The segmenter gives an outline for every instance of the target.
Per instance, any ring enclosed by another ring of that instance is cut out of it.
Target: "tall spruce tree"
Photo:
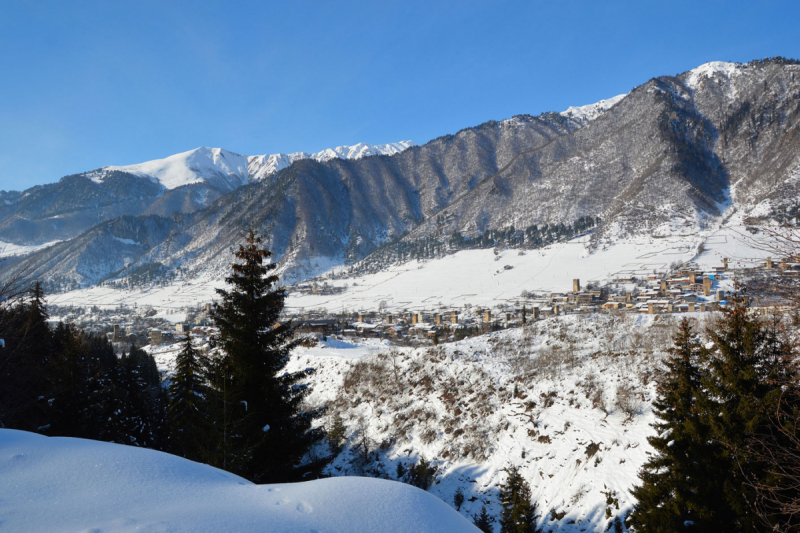
[[[472,516],[473,523],[481,532],[486,533],[494,533],[494,526],[495,518],[489,515],[485,505],[484,505],[478,513]]]
[[[716,327],[707,329],[714,346],[709,358],[710,372],[704,382],[708,392],[707,423],[711,426],[713,438],[722,444],[719,459],[724,466],[718,470],[727,473],[719,484],[720,497],[727,506],[734,523],[728,531],[754,532],[760,528],[763,520],[752,510],[756,497],[752,484],[767,480],[771,474],[757,461],[752,460],[748,453],[750,435],[763,433],[769,422],[769,417],[778,407],[782,391],[779,384],[793,377],[790,347],[780,333],[776,323],[768,324],[749,313],[743,301],[736,300]]]
[[[540,533],[541,529],[535,524],[538,519],[536,503],[532,501],[530,486],[521,474],[516,466],[510,466],[506,468],[507,480],[501,487],[500,494],[500,501],[502,508],[499,522],[501,527],[501,533]]]
[[[176,358],[176,368],[169,385],[169,402],[170,450],[174,453],[193,460],[203,460],[206,455],[209,413],[208,404],[208,392],[205,373],[206,366],[201,355],[194,346],[191,336],[187,334],[183,340],[181,349]]]
[[[244,242],[236,252],[231,275],[225,278],[230,288],[217,290],[221,301],[213,306],[212,316],[220,331],[216,342],[223,354],[222,368],[229,369],[230,398],[224,401],[226,415],[231,422],[232,431],[227,436],[224,464],[229,469],[255,482],[276,482],[297,479],[296,465],[308,449],[315,435],[311,431],[311,422],[316,412],[301,412],[300,405],[310,389],[302,382],[314,371],[310,369],[291,373],[284,371],[292,349],[299,345],[300,340],[293,340],[293,332],[289,323],[278,323],[284,305],[285,291],[275,287],[279,279],[274,273],[276,265],[268,261],[271,253],[261,246],[262,239],[250,228]]]
[[[648,438],[656,453],[643,467],[639,474],[642,484],[632,491],[638,503],[630,517],[630,524],[641,532],[723,531],[732,526],[726,507],[719,497],[718,476],[720,445],[711,441],[710,435],[711,429],[705,421],[699,400],[703,396],[701,363],[705,349],[697,340],[689,320],[684,318],[681,322],[665,365],[667,371],[657,384],[657,397],[653,405],[658,420],[654,425],[658,435]]]

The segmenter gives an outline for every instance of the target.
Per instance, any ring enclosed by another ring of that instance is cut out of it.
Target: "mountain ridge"
[[[88,277],[78,273],[75,261],[55,261],[55,257],[91,257],[100,263],[107,259],[90,253],[88,241],[60,243],[17,262],[56,283],[85,286],[111,279],[125,280],[127,270],[153,265],[189,276],[218,271],[228,264],[230,246],[241,238],[241,228],[253,223],[265,236],[288,281],[319,273],[320,265],[354,265],[389,242],[427,242],[428,250],[447,250],[454,234],[475,239],[490,232],[503,233],[502,240],[481,241],[487,245],[537,246],[535,238],[551,239],[553,228],[570,226],[587,217],[603,222],[592,234],[588,250],[635,235],[693,234],[722,220],[725,209],[751,210],[765,202],[786,203],[800,158],[797,147],[800,131],[800,68],[795,61],[778,58],[741,64],[709,63],[678,75],[653,78],[621,98],[608,99],[590,119],[572,112],[519,115],[503,121],[490,121],[394,154],[360,159],[301,160],[275,173],[269,181],[251,182],[213,200],[203,209],[168,217],[170,229],[165,240]],[[93,229],[95,239],[113,240],[116,225]],[[132,219],[125,224],[143,224]]]

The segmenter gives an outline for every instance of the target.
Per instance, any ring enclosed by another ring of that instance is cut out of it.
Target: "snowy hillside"
[[[116,170],[154,179],[168,189],[172,189],[185,185],[211,180],[227,180],[231,190],[248,182],[248,166],[247,157],[219,148],[200,147],[196,149],[164,158],[143,163],[125,166],[106,166],[103,170]],[[102,174],[94,179],[102,180]]]
[[[714,78],[725,82],[729,82],[734,77],[740,74],[742,70],[742,65],[728,62],[715,61],[703,64],[689,71],[686,82],[693,89],[697,89],[704,78]]]
[[[106,171],[120,171],[152,179],[163,185],[167,190],[190,184],[209,181],[228,190],[232,190],[253,180],[262,179],[269,176],[299,160],[312,159],[319,161],[327,161],[335,158],[350,159],[358,159],[372,155],[393,155],[417,144],[412,141],[402,141],[395,143],[372,145],[362,143],[352,146],[341,146],[311,154],[306,152],[250,156],[244,156],[219,148],[202,147],[165,158],[132,165],[103,167],[102,171],[90,174],[93,180],[99,182],[103,180]]]
[[[328,161],[335,158],[348,159],[358,159],[373,155],[392,155],[417,145],[412,141],[401,141],[401,142],[376,145],[361,143],[351,146],[341,146],[311,154],[306,152],[297,152],[289,154],[280,153],[270,155],[248,156],[249,174],[251,180],[261,180],[289,166],[296,161],[307,159],[312,159],[318,161]]]
[[[563,116],[573,119],[582,124],[585,124],[597,118],[624,98],[628,94],[626,93],[608,99],[604,99],[592,104],[581,106],[571,106],[566,110],[560,113]]]
[[[329,428],[335,413],[341,415],[347,429],[346,443],[326,472],[334,476],[371,476],[398,480],[398,464],[404,471],[423,459],[436,469],[429,491],[452,505],[454,492],[461,487],[467,499],[459,512],[469,518],[485,505],[495,517],[499,514],[498,491],[508,465],[518,466],[531,487],[545,532],[603,532],[617,517],[622,522],[634,503],[629,490],[639,482],[637,473],[652,451],[647,439],[652,433],[655,378],[661,371],[661,362],[680,317],[665,315],[632,315],[592,314],[551,317],[527,325],[441,345],[418,348],[397,347],[385,340],[372,339],[353,341],[330,337],[315,347],[295,349],[287,371],[315,367],[309,405],[329,407],[330,419],[323,421]],[[163,371],[172,372],[178,345],[148,348]],[[685,314],[696,323],[697,332],[712,315]],[[329,453],[325,444],[318,454]]]
[[[368,346],[348,349],[347,343],[334,340],[326,347],[313,348],[294,355],[289,369],[316,366],[311,402],[328,406],[343,417],[349,433],[346,447],[327,470],[332,475],[374,475],[396,479],[399,462],[407,468],[423,458],[436,468],[435,480],[429,491],[452,504],[454,492],[461,486],[467,499],[460,512],[469,517],[485,504],[496,517],[499,513],[498,488],[505,480],[504,468],[516,464],[531,487],[546,532],[604,531],[618,516],[622,522],[634,503],[629,491],[638,482],[637,473],[651,449],[646,439],[653,434],[651,408],[660,361],[673,330],[671,317],[590,315],[546,319],[526,326],[433,347],[413,349]],[[367,353],[358,361],[351,352]],[[365,436],[369,455],[364,458]]]
[[[413,487],[389,481],[363,478],[329,479],[282,485],[255,485],[233,474],[157,451],[73,438],[51,438],[14,430],[0,429],[0,525],[4,531],[49,532],[95,531],[112,532],[145,531],[196,532],[377,532],[460,532],[477,531],[470,523],[436,497]]]
[[[321,276],[330,287],[342,290],[335,294],[313,294],[309,292],[289,291],[286,308],[291,312],[314,309],[326,309],[333,312],[346,311],[377,310],[382,302],[387,310],[404,309],[410,310],[469,305],[494,306],[518,302],[523,291],[550,293],[570,290],[573,279],[601,284],[619,277],[648,276],[654,271],[666,272],[672,264],[693,260],[702,269],[720,266],[724,257],[735,260],[737,267],[746,266],[767,256],[769,252],[755,247],[742,237],[748,234],[738,214],[730,218],[728,226],[700,233],[660,238],[644,237],[621,239],[618,243],[592,251],[587,249],[587,237],[554,244],[538,250],[467,250],[436,259],[392,265],[376,273],[346,276],[347,268],[339,266],[328,270],[334,277]],[[215,299],[215,288],[224,287],[223,275],[210,268],[198,276],[149,287],[127,289],[99,286],[48,296],[52,304],[112,309],[120,305],[149,305],[158,310],[173,313]],[[696,253],[702,244],[702,253]]]

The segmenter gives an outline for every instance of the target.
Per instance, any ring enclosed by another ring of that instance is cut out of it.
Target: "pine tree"
[[[632,491],[638,503],[630,518],[630,522],[638,531],[657,532],[702,531],[720,531],[732,526],[729,515],[719,498],[719,488],[715,481],[718,476],[716,457],[719,453],[719,445],[711,442],[709,426],[705,423],[698,400],[703,394],[701,381],[702,375],[699,365],[704,352],[688,320],[683,319],[665,364],[667,371],[658,384],[654,409],[658,420],[654,425],[657,435],[647,439],[657,453],[643,467],[639,475],[643,483]]]
[[[485,506],[482,506],[481,511],[477,514],[473,516],[473,523],[478,529],[484,533],[494,533],[493,523],[495,522],[495,519],[489,515]]]
[[[764,525],[768,525],[774,531],[800,531],[800,451],[800,385],[796,377],[777,381],[783,391],[777,409],[769,415],[769,422],[767,426],[749,436],[747,449],[749,462],[756,464],[769,474],[760,479],[756,479],[749,482],[750,487],[755,491],[754,509]]]
[[[516,466],[510,466],[506,468],[507,480],[501,487],[500,494],[500,501],[502,508],[500,519],[501,533],[538,533],[542,530],[535,525],[538,517],[536,512],[537,506],[531,499],[531,488],[523,477]]]
[[[23,300],[11,309],[4,311],[0,335],[5,341],[6,347],[0,351],[0,426],[31,431],[40,431],[46,428],[48,421],[46,400],[48,395],[47,370],[52,354],[52,334],[47,323],[49,317],[41,284],[37,281],[30,290],[27,301]]]
[[[316,436],[310,429],[312,418],[320,413],[312,411],[301,412],[300,405],[310,389],[302,382],[312,373],[312,369],[291,373],[284,371],[292,350],[301,341],[293,339],[293,331],[288,323],[279,323],[285,297],[284,289],[274,287],[279,279],[274,273],[276,265],[267,261],[272,254],[261,246],[262,240],[251,228],[245,240],[236,253],[231,275],[226,278],[230,290],[217,289],[221,302],[214,305],[212,316],[220,331],[216,341],[223,354],[222,365],[230,371],[230,400],[224,404],[233,429],[228,436],[230,449],[224,461],[229,469],[256,482],[284,481],[296,478],[295,465],[303,456]]]
[[[719,470],[727,473],[718,488],[721,496],[734,520],[734,526],[728,531],[757,531],[761,520],[753,510],[755,498],[753,484],[767,479],[769,475],[762,466],[748,457],[748,441],[751,435],[762,433],[769,421],[769,414],[776,412],[782,391],[779,383],[792,379],[791,350],[778,331],[777,324],[769,325],[750,315],[742,301],[735,301],[716,329],[708,328],[708,335],[714,343],[714,349],[709,359],[710,373],[704,384],[708,391],[707,423],[712,427],[712,438],[722,443],[719,459],[725,466]]]
[[[408,470],[409,484],[413,485],[424,490],[428,489],[433,481],[437,470],[435,466],[431,464],[423,457],[414,465]]]
[[[132,345],[128,353],[119,358],[117,365],[102,378],[103,388],[98,390],[100,403],[103,414],[107,421],[100,430],[100,439],[130,445],[160,449],[163,447],[164,433],[166,426],[163,406],[165,398],[160,387],[160,379],[152,356]]]
[[[176,359],[176,368],[169,385],[169,406],[168,410],[170,433],[170,450],[174,453],[193,460],[203,460],[206,454],[209,412],[207,402],[208,392],[206,382],[204,362],[193,344],[191,336],[187,334]]]
[[[459,487],[454,493],[453,502],[455,506],[457,511],[459,511],[464,502],[465,498],[463,488]]]
[[[332,447],[337,451],[339,450],[346,437],[346,428],[339,412],[335,412],[333,416],[331,428],[328,432],[328,441]]]

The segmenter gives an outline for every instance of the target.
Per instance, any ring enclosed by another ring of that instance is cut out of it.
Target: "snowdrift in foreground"
[[[161,452],[82,439],[52,438],[15,430],[0,429],[0,526],[7,531],[92,531],[115,532],[139,531],[246,532],[457,532],[478,531],[467,520],[435,496],[410,486],[391,481],[363,478],[337,478],[282,485],[255,485],[235,475]]]

